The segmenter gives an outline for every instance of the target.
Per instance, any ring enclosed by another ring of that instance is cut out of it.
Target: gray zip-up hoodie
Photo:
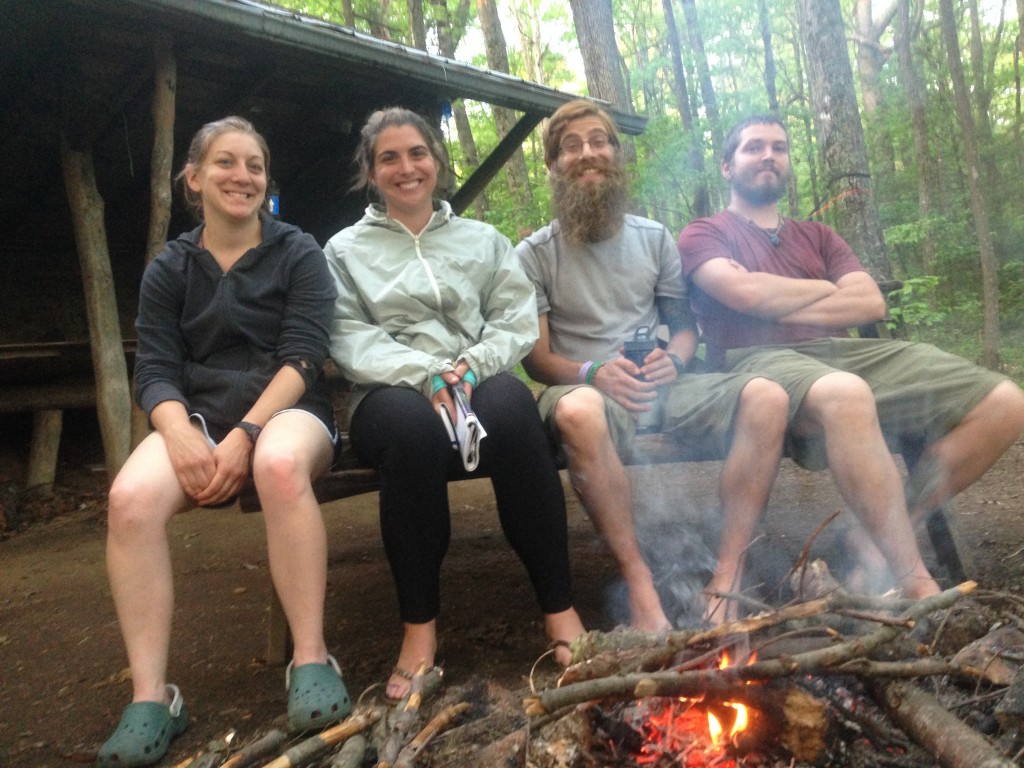
[[[454,216],[448,203],[441,201],[424,230],[417,235],[386,215],[381,205],[370,205],[361,220],[330,238],[324,251],[338,290],[330,344],[331,354],[347,379],[355,385],[349,415],[369,390],[380,385],[407,386],[431,397],[431,378],[465,359],[480,381],[513,367],[530,351],[538,336],[535,293],[507,239],[489,224]]]

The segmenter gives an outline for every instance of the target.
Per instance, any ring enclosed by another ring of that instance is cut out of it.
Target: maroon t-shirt
[[[758,345],[795,343],[839,334],[835,328],[809,325],[780,324],[729,309],[693,284],[691,276],[698,267],[714,258],[733,259],[751,272],[760,271],[793,278],[825,279],[834,282],[846,274],[865,270],[850,247],[829,227],[821,223],[786,219],[779,235],[779,245],[773,245],[768,231],[726,210],[712,216],[691,222],[681,233],[678,244],[684,277],[687,281],[692,305],[712,362],[719,363],[723,350]]]

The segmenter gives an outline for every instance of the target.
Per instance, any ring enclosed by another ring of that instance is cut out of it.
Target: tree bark
[[[982,277],[983,325],[982,364],[994,370],[998,368],[999,358],[999,318],[998,273],[983,190],[981,184],[982,174],[977,139],[969,94],[963,68],[952,0],[939,0],[941,30],[947,55],[954,95],[955,110],[960,128],[964,161],[967,166],[967,179],[978,246]]]
[[[122,341],[111,265],[103,216],[104,204],[97,188],[91,152],[72,150],[65,135],[61,143],[62,162],[65,185],[73,218],[76,244],[81,268],[89,325],[93,367],[95,375],[97,409],[108,477],[112,480],[128,457],[130,449],[130,399],[126,361]]]
[[[876,280],[891,280],[892,274],[874,198],[863,133],[845,37],[845,31],[838,0],[798,0],[805,51],[817,53],[807,56],[812,112],[815,116],[818,148],[828,173],[829,207],[833,212],[836,229],[847,241]]]
[[[510,73],[506,43],[495,0],[477,0],[477,8],[484,35],[488,65],[490,69],[507,74]],[[520,148],[510,157],[505,169],[509,188],[519,210],[525,213],[523,219],[533,220],[537,217],[524,154]],[[517,122],[517,117],[514,111],[505,107],[493,106],[492,109],[500,140],[514,128]]]
[[[899,681],[876,686],[876,696],[905,731],[924,747],[946,768],[1009,768],[1017,764],[1003,756],[978,732],[962,723],[945,709],[938,700],[918,688],[911,682]]]
[[[764,52],[764,59],[765,63],[764,74],[765,91],[767,96],[769,111],[773,114],[779,114],[779,104],[776,83],[776,66],[774,54],[771,12],[767,0],[759,0],[758,5],[760,30]]]

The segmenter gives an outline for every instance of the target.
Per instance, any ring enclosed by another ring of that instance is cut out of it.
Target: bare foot
[[[631,621],[631,626],[642,631],[659,632],[671,630],[672,626],[665,614],[652,581],[645,585],[628,584]]]
[[[552,614],[545,614],[545,631],[548,639],[556,643],[554,654],[556,661],[563,666],[568,666],[571,662],[572,653],[567,645],[586,631],[575,609],[571,608],[567,610]]]
[[[428,667],[433,666],[436,652],[436,619],[423,624],[415,624],[405,623],[402,646],[397,664],[386,685],[386,696],[393,700],[400,700],[408,694],[411,688],[411,678],[422,663]]]
[[[702,595],[704,602],[703,620],[710,626],[715,627],[727,622],[732,622],[739,619],[739,608],[736,601],[725,597],[718,596],[718,590],[710,586]]]

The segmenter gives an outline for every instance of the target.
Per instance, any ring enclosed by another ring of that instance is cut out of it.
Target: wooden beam
[[[500,170],[516,150],[520,148],[531,132],[547,114],[537,112],[526,112],[478,168],[451,198],[450,203],[454,212],[459,215],[467,208]]]
[[[172,196],[171,178],[174,146],[175,96],[177,85],[176,61],[172,47],[173,42],[167,33],[157,33],[154,39],[154,86],[152,106],[152,116],[154,133],[150,180],[150,191],[151,207],[146,253],[147,264],[160,252],[166,243],[171,212]]]
[[[81,267],[90,334],[90,344],[95,375],[97,410],[108,475],[111,480],[126,460],[130,450],[130,398],[126,363],[122,344],[117,305],[104,220],[104,204],[97,187],[91,151],[72,150],[66,136],[62,134],[61,153],[66,191],[74,225],[76,245]]]
[[[26,480],[26,489],[47,489],[52,488],[55,478],[61,433],[63,412],[59,410],[41,410],[34,413],[33,431],[30,448]]]

